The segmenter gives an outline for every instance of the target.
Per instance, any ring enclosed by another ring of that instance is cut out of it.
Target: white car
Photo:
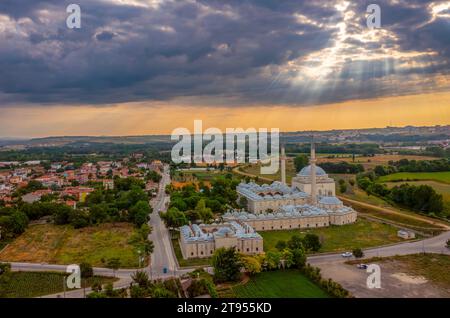
[[[346,252],[342,254],[341,253],[342,257],[349,258],[347,257],[351,257],[354,255],[350,252]]]

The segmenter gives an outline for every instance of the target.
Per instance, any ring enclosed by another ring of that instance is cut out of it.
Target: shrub
[[[93,269],[91,264],[87,263],[82,263],[78,266],[80,266],[80,271],[82,279],[83,278],[87,278],[92,277],[94,273],[93,274]]]
[[[353,255],[357,258],[361,258],[365,255],[364,254],[361,248],[358,248],[354,249],[352,253],[353,253]]]

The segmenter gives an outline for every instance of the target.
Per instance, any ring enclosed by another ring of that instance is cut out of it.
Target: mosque
[[[276,181],[271,184],[259,185],[253,182],[247,183],[241,183],[237,186],[238,202],[246,202],[246,209],[240,210],[229,210],[223,216],[224,223],[208,225],[197,225],[183,226],[180,230],[181,234],[180,241],[183,258],[204,257],[211,256],[214,250],[220,247],[236,247],[239,252],[246,254],[257,254],[263,252],[262,238],[256,231],[300,229],[314,228],[354,223],[357,218],[357,212],[350,207],[345,206],[335,195],[335,183],[321,167],[317,167],[314,141],[311,145],[310,164],[302,169],[292,180],[292,185],[288,186],[286,182],[286,159],[283,147],[281,154],[281,181]]]

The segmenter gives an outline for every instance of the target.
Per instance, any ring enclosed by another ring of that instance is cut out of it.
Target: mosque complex
[[[240,210],[229,210],[223,216],[224,223],[205,225],[186,225],[180,228],[180,245],[184,259],[210,257],[219,247],[234,247],[243,254],[256,254],[263,253],[263,238],[256,231],[261,231],[315,228],[354,223],[357,218],[357,212],[350,207],[345,206],[335,195],[335,181],[329,177],[324,170],[316,165],[315,144],[311,143],[311,149],[310,164],[302,169],[292,180],[292,185],[288,186],[286,182],[286,159],[283,147],[281,154],[281,181],[276,181],[269,185],[267,184],[259,185],[253,182],[239,184],[236,189],[239,202],[246,201],[246,209]]]

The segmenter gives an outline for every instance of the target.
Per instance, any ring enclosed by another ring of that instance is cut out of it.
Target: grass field
[[[266,174],[262,175],[261,172],[261,165],[257,164],[252,164],[254,165],[247,165],[243,168],[243,172],[262,177],[275,181],[277,180],[281,180],[281,171],[279,168],[279,171],[275,174]],[[286,162],[286,178],[288,183],[290,183],[292,178],[296,175],[294,164],[292,159],[288,158]]]
[[[267,272],[259,273],[244,284],[232,287],[232,292],[235,297],[242,298],[325,298],[329,297],[322,289],[309,280],[299,272],[295,270],[290,270]]]
[[[263,231],[259,232],[264,240],[264,251],[275,250],[276,243],[280,240],[288,241],[294,235],[298,235],[302,236],[308,233],[313,233],[318,235],[322,241],[322,249],[318,252],[335,252],[347,250],[351,250],[358,247],[364,248],[377,246],[404,241],[397,237],[397,228],[389,225],[376,222],[372,222],[364,219],[358,219],[357,223],[323,228],[304,230],[305,229],[281,231]]]
[[[11,272],[10,275],[6,281],[0,283],[0,297],[5,298],[23,298],[36,297],[63,292],[64,288],[63,282],[64,278],[64,273],[48,272]],[[82,287],[90,287],[96,280],[102,284],[116,281],[116,279],[111,277],[93,277],[82,281]],[[74,289],[66,289],[67,292]]]
[[[176,257],[180,267],[184,267],[203,266],[209,266],[211,263],[211,258],[200,258],[186,259],[188,260],[183,259],[181,250],[178,239],[172,239],[172,243]]]
[[[414,228],[418,230],[422,228],[432,229],[439,230],[444,230],[438,224],[432,224],[423,220],[429,220],[435,223],[436,220],[420,216],[413,212],[403,211],[397,210],[391,207],[389,208],[397,213],[392,213],[382,209],[369,208],[363,205],[352,203],[354,202],[349,203],[343,198],[344,204],[351,205],[355,210],[366,215],[397,223],[400,223],[406,227]]]
[[[108,259],[116,257],[120,259],[122,268],[134,268],[138,267],[138,255],[133,246],[128,243],[133,230],[133,225],[126,223],[110,223],[92,227],[88,227],[80,229],[74,229],[70,226],[63,226],[47,224],[37,225],[32,225],[20,236],[11,243],[0,255],[0,261],[30,262],[39,263],[62,264],[78,264],[82,262],[88,262],[94,266],[105,267],[105,263]]]
[[[396,173],[385,176],[379,178],[379,182],[405,181],[412,181],[429,180],[443,183],[450,184],[450,171],[446,172],[420,172],[414,173],[406,172]]]

